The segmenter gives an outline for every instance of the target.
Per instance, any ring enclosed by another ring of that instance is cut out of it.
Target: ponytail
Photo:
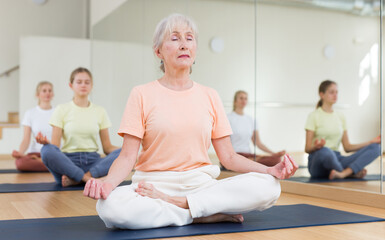
[[[319,87],[319,91],[317,92],[321,93],[325,93],[329,87],[330,86],[334,84],[336,85],[336,82],[330,80],[326,80],[322,82],[321,83]],[[322,107],[323,103],[322,99],[320,99],[317,104],[316,107],[317,108]]]

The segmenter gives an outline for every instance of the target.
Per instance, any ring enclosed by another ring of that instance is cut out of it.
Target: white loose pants
[[[132,185],[118,187],[112,191],[107,199],[98,201],[96,207],[98,214],[108,228],[137,229],[154,228],[168,226],[180,226],[192,223],[194,218],[205,217],[218,213],[222,213],[237,214],[255,210],[261,211],[272,206],[280,196],[280,186],[279,181],[269,174],[251,173],[243,174],[220,180],[216,180],[220,172],[219,167],[215,165],[211,165],[183,172],[146,172],[136,171],[132,179]],[[140,181],[144,181],[153,184],[156,189],[171,196],[186,196],[189,205],[189,209],[184,209],[159,199],[155,199],[141,196],[134,191]]]

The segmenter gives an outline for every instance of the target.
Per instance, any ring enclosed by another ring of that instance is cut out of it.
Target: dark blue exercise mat
[[[8,183],[0,184],[0,193],[7,193],[28,192],[38,192],[57,191],[68,191],[83,190],[84,188],[84,184],[74,186],[64,187],[63,187],[55,182],[45,182],[41,183],[16,183],[18,184]],[[128,185],[132,182],[130,181],[125,181],[120,184],[121,185]]]
[[[3,173],[50,173],[47,171],[32,171],[34,172],[30,171],[20,171],[16,169],[0,169],[0,174]]]
[[[0,174],[3,173],[21,173],[21,171],[19,171],[16,169],[0,169]]]
[[[364,177],[366,178],[360,179],[354,178],[336,179],[330,180],[326,178],[321,178],[303,177],[292,177],[286,180],[299,182],[308,183],[317,183],[336,182],[345,182],[364,181],[380,181],[381,177],[378,173],[377,175],[368,175]],[[383,182],[385,179],[385,177],[383,177]]]
[[[222,171],[233,172],[230,170],[228,170],[222,166],[220,166],[220,170]],[[298,168],[300,169],[307,168],[307,166],[301,165],[299,165]]]
[[[47,239],[52,240],[69,239],[73,240],[80,239],[90,239],[94,240],[109,239],[113,240],[118,239],[138,239],[180,237],[185,236],[242,232],[303,227],[327,225],[385,221],[385,219],[363,215],[305,204],[300,204],[296,205],[289,205],[275,206],[262,212],[254,211],[243,215],[245,219],[243,224],[237,223],[222,223],[200,224],[193,224],[181,227],[169,227],[141,230],[115,230],[107,229],[98,216],[91,216],[60,218],[32,219],[22,220],[10,220],[0,221],[0,235],[2,239],[38,239],[43,240]]]

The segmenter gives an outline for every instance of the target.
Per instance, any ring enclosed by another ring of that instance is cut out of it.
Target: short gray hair
[[[166,33],[172,34],[173,28],[177,25],[184,24],[188,26],[192,31],[195,37],[196,42],[198,39],[198,32],[197,27],[194,21],[190,18],[184,15],[180,14],[174,13],[163,19],[157,24],[153,37],[153,47],[154,51],[162,46]],[[165,71],[164,64],[162,61],[161,64],[160,68],[164,73]]]

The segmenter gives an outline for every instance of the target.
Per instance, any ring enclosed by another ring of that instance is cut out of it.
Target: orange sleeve
[[[142,139],[144,135],[145,129],[144,116],[143,105],[143,101],[142,96],[136,87],[132,89],[132,90],[128,99],[123,115],[118,133],[122,137],[126,134],[132,135]]]
[[[211,95],[212,95],[210,99],[211,99],[214,112],[214,120],[211,137],[213,139],[215,139],[231,135],[232,134],[232,130],[226,114],[221,100],[218,94],[214,89]]]

